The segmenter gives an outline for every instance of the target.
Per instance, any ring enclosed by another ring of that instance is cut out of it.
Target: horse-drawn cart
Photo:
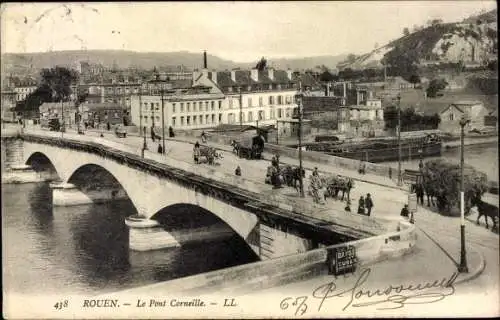
[[[217,159],[222,159],[223,157],[222,152],[218,152],[215,148],[204,145],[197,145],[199,146],[195,146],[193,152],[193,156],[194,160],[197,164],[202,162],[201,159],[203,156],[205,158],[207,163],[214,166],[216,158]]]
[[[262,153],[264,149],[264,138],[260,135],[252,137],[243,137],[239,139],[233,140],[231,144],[233,145],[234,150],[240,158],[253,159],[262,159]]]
[[[347,200],[350,200],[350,191],[354,186],[354,182],[352,178],[343,177],[339,176],[332,176],[321,179],[323,180],[323,185],[326,186],[326,190],[324,196],[329,197],[337,198],[341,190],[342,194],[341,200],[344,200],[344,197],[347,196]]]

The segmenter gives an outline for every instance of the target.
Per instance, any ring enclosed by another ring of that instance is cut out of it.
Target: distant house
[[[441,121],[439,125],[439,129],[446,132],[454,132],[456,133],[460,131],[459,121],[464,114],[470,119],[470,123],[465,127],[469,130],[476,128],[480,128],[485,126],[485,117],[490,113],[481,101],[457,101],[444,108],[439,114]]]
[[[494,127],[498,130],[498,109],[493,110],[495,111],[489,113],[488,115],[484,117],[484,124],[485,126]]]
[[[118,124],[122,124],[124,120],[124,116],[126,115],[126,111],[123,106],[117,103],[96,103],[92,104],[86,104],[82,105],[83,111],[83,120],[96,123],[110,123],[110,125]]]
[[[42,104],[39,108],[40,120],[42,126],[48,126],[48,120],[52,118],[58,118],[61,122],[64,121],[70,128],[75,122],[77,109],[74,102],[47,102]]]

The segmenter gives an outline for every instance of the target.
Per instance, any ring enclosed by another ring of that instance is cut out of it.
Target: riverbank
[[[465,137],[464,140],[464,146],[479,145],[485,145],[494,143],[498,143],[498,136],[493,136],[495,137]],[[462,145],[460,139],[451,141],[443,142],[443,149],[458,148]]]

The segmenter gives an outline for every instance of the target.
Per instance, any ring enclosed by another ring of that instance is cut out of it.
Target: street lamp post
[[[276,144],[279,145],[279,122],[280,121],[276,120]]]
[[[401,112],[401,97],[399,93],[397,99],[398,101],[398,127],[397,125],[398,131],[397,135],[398,134],[397,138],[398,144],[398,178],[397,185],[400,186],[402,185],[402,181],[401,162]]]
[[[459,123],[461,127],[461,159],[460,163],[461,167],[460,195],[461,226],[460,227],[461,240],[460,263],[458,270],[461,273],[467,273],[468,271],[466,256],[465,239],[465,230],[464,207],[465,206],[464,199],[464,128],[469,122],[465,115],[461,118]]]
[[[166,154],[165,149],[165,131],[164,114],[164,98],[163,93],[164,95],[163,88],[162,88],[160,92],[161,94],[161,99],[162,117],[162,153],[165,154]]]
[[[240,111],[239,114],[239,118],[240,128],[242,128],[243,124],[242,116],[243,118],[242,109],[242,96],[241,87],[238,87],[239,95],[239,107]]]
[[[303,99],[303,94],[301,84],[299,81],[299,85],[298,92],[295,96],[296,102],[298,106],[298,116],[299,124],[298,128],[299,156],[299,181],[300,193],[300,197],[304,197],[303,178],[302,174],[303,170],[302,157],[302,127]]]

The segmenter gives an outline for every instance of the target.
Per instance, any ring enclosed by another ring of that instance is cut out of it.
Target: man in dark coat
[[[370,193],[368,193],[365,200],[365,206],[367,209],[367,213],[365,213],[369,216],[371,215],[371,211],[374,205],[373,206],[373,202]]]
[[[365,197],[361,196],[358,203],[358,209],[357,213],[359,214],[363,214],[364,216],[365,212],[365,203],[364,198]]]

